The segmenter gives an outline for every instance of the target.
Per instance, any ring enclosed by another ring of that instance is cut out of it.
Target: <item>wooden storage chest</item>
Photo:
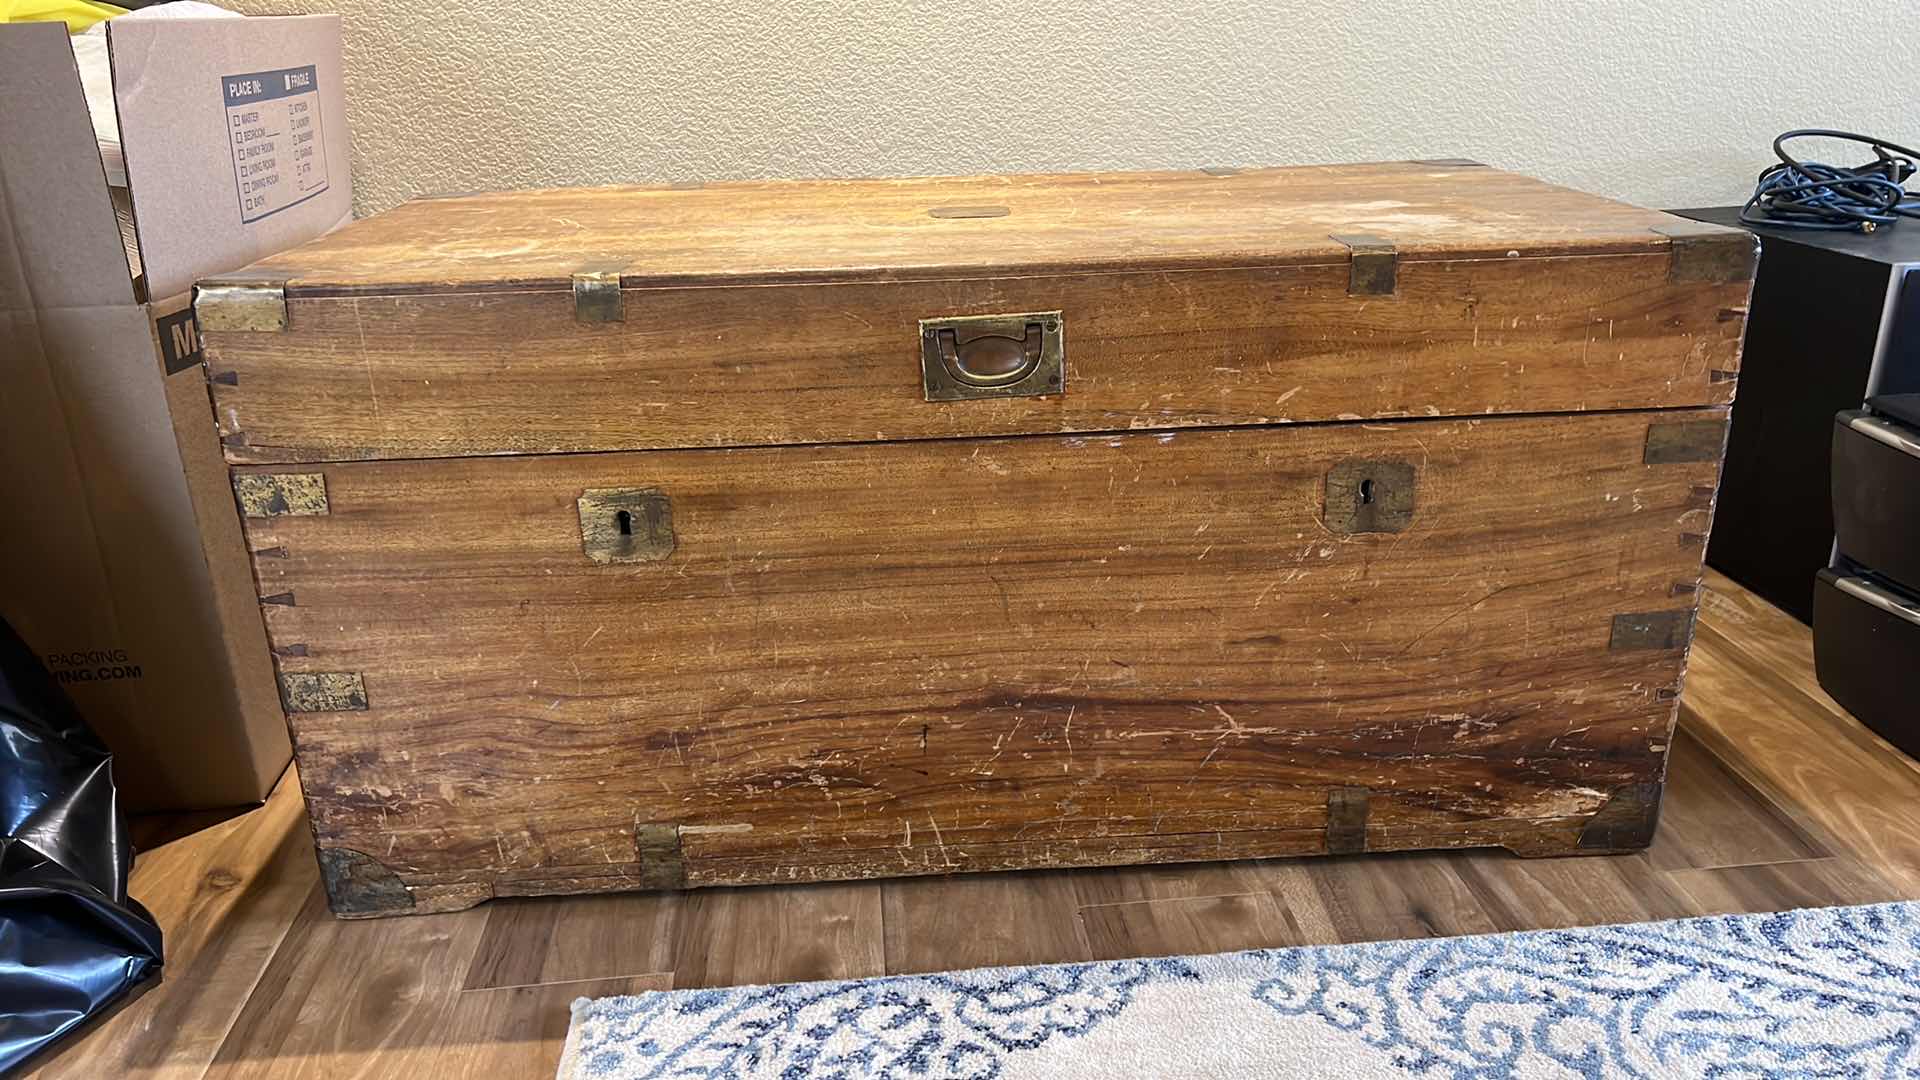
[[[1752,238],[1456,160],[1358,166],[1065,176],[757,183],[510,193],[418,200],[199,288],[207,366],[332,905],[344,917],[455,909],[495,896],[1476,845],[1533,855],[1638,849],[1650,840],[1689,642],[1754,256]]]

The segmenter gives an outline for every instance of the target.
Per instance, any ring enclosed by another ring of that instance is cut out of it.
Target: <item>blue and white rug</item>
[[[637,1080],[641,1078],[1110,1078],[1249,1077],[1604,1078],[1920,1077],[1920,902],[1554,931],[952,973],[759,987],[663,992],[576,1002],[558,1080]]]

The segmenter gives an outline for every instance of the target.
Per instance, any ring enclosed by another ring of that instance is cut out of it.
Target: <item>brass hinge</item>
[[[1391,241],[1379,236],[1368,234],[1330,234],[1330,238],[1347,247],[1351,255],[1349,285],[1349,294],[1357,296],[1392,295],[1397,287],[1397,249]]]
[[[281,332],[288,328],[288,320],[284,282],[219,282],[200,283],[194,290],[193,309],[201,332]]]
[[[575,322],[592,324],[624,321],[623,297],[620,286],[620,274],[616,271],[575,272],[572,276]]]

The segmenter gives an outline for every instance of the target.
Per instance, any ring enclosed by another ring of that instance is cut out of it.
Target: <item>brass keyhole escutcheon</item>
[[[1350,459],[1334,464],[1327,474],[1322,519],[1329,530],[1337,534],[1394,533],[1405,531],[1412,524],[1417,502],[1417,471],[1410,461],[1388,459]]]
[[[578,505],[583,551],[593,562],[605,564],[659,561],[669,557],[676,547],[671,502],[659,489],[642,489],[589,489],[578,498]]]

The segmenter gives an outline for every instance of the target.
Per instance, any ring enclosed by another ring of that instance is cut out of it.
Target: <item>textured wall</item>
[[[373,212],[420,193],[533,186],[736,177],[919,174],[1302,162],[1464,156],[1652,206],[1719,204],[1742,199],[1776,132],[1791,126],[1851,126],[1910,143],[1920,141],[1920,40],[1914,0],[1854,0],[1842,27],[1831,9],[1794,0],[1195,0],[1154,4],[1133,0],[738,0],[734,3],[480,0],[446,6],[362,0],[225,0],[240,11],[338,10],[346,16],[349,105],[360,212]]]

